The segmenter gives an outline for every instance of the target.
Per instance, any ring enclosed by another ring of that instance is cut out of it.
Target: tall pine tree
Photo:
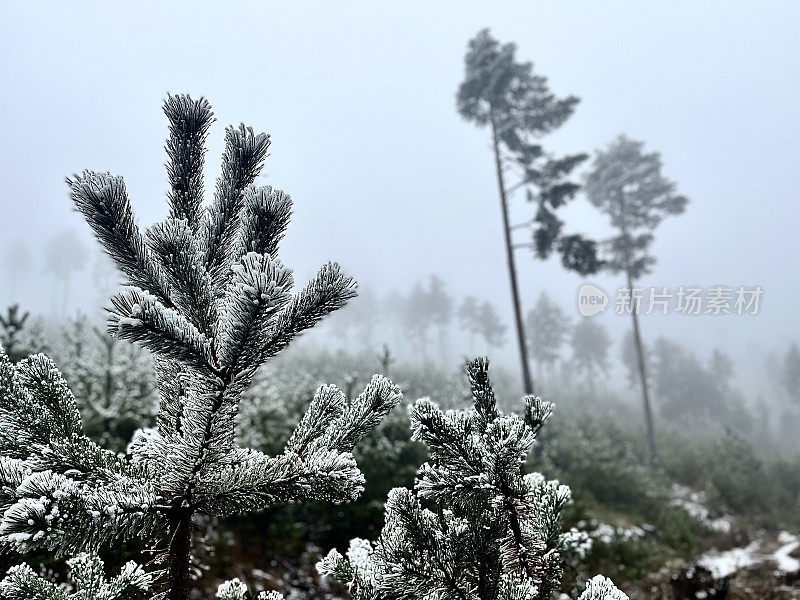
[[[556,211],[574,197],[581,186],[569,179],[570,173],[588,157],[584,154],[557,157],[547,153],[538,141],[540,137],[557,129],[571,116],[579,100],[573,96],[558,99],[549,88],[546,77],[535,73],[531,62],[517,62],[515,44],[500,44],[485,28],[470,41],[465,59],[465,77],[457,92],[457,110],[465,120],[490,129],[499,194],[518,345],[525,393],[533,394],[533,383],[530,375],[514,249],[523,246],[533,248],[538,258],[545,259],[555,252],[560,256],[564,267],[584,275],[595,272],[600,266],[596,258],[596,243],[577,234],[566,234],[562,231],[564,224]],[[527,200],[535,206],[534,216],[528,224],[511,224],[509,214],[510,195],[517,189],[526,189]],[[523,227],[531,230],[532,242],[516,245],[512,240],[512,229]],[[506,181],[510,167],[522,173],[521,179],[509,185]]]
[[[634,297],[634,282],[652,269],[656,259],[649,253],[654,238],[653,231],[665,217],[683,213],[688,199],[676,193],[676,184],[663,175],[661,156],[656,152],[645,152],[643,143],[620,135],[608,148],[597,152],[590,171],[585,178],[585,189],[590,202],[607,215],[616,234],[605,242],[608,256],[603,266],[612,273],[624,273],[630,295],[629,310],[631,314],[651,461],[657,461],[657,451],[645,356],[638,315],[638,307]]]

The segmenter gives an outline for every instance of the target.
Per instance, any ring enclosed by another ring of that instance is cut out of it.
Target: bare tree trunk
[[[445,371],[447,367],[447,355],[446,332],[443,326],[440,326],[439,331],[439,342],[442,367]]]
[[[513,304],[516,328],[525,395],[533,395],[533,384],[530,372],[527,351],[527,346],[523,327],[522,312],[517,280],[516,269],[509,222],[507,196],[504,179],[498,134],[494,119],[492,119],[492,134],[498,184],[503,222],[503,227]]]
[[[626,273],[628,288],[631,294],[631,312],[638,367],[642,393],[650,456],[651,463],[656,464],[658,457],[654,429],[653,418],[648,386],[646,368],[638,318],[633,296],[633,282],[630,269],[626,267]]]
[[[112,370],[113,366],[114,338],[102,336],[99,331],[95,329],[96,334],[100,337],[106,348],[106,359],[104,385],[103,421],[103,435],[107,437],[111,437],[111,422],[109,415],[113,401],[113,395],[114,383]]]
[[[168,583],[167,600],[187,600],[190,589],[190,581],[189,577],[191,546],[192,515],[190,511],[178,509],[170,529],[171,536],[168,554]]]

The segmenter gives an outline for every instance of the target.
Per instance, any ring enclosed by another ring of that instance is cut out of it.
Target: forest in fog
[[[562,6],[507,1],[496,4],[291,6],[201,2],[191,6],[3,6],[0,19],[17,25],[3,37],[3,188],[0,208],[0,600],[787,600],[800,598],[800,340],[797,188],[800,10],[782,1],[759,10],[745,2],[725,6],[567,2]]]

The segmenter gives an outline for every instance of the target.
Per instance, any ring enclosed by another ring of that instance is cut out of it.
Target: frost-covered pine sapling
[[[428,399],[418,400],[411,411],[413,437],[429,446],[430,461],[420,467],[414,491],[399,487],[391,491],[386,504],[385,525],[377,542],[354,539],[345,558],[335,549],[317,565],[321,573],[345,583],[356,600],[420,599],[489,600],[545,600],[559,587],[562,574],[561,552],[567,548],[568,538],[561,533],[561,512],[570,499],[570,489],[537,473],[524,474],[521,468],[541,427],[552,411],[550,404],[533,395],[525,398],[524,416],[503,415],[498,410],[488,375],[488,361],[479,359],[467,365],[474,409],[444,412]],[[604,578],[594,578],[581,599],[621,600],[627,598]]]
[[[156,428],[135,435],[125,456],[103,450],[85,436],[74,399],[54,365],[42,355],[32,357],[15,368],[0,352],[0,489],[5,510],[0,527],[0,544],[25,552],[42,547],[63,556],[134,538],[158,541],[166,562],[166,584],[161,599],[186,600],[189,594],[193,515],[221,516],[258,510],[278,502],[316,499],[342,503],[357,497],[364,481],[350,450],[400,400],[399,390],[385,378],[375,376],[356,400],[348,401],[335,386],[321,386],[281,454],[271,456],[235,445],[235,422],[240,398],[258,367],[326,315],[355,295],[353,279],[343,275],[337,265],[329,262],[301,291],[292,294],[293,274],[277,258],[278,245],[288,224],[291,208],[290,196],[269,187],[253,187],[269,148],[269,137],[242,126],[227,128],[222,167],[211,206],[204,207],[202,173],[205,139],[213,117],[207,101],[171,95],[164,104],[171,131],[167,141],[170,216],[142,234],[136,224],[122,177],[86,171],[67,180],[75,204],[130,285],[111,299],[107,325],[112,336],[140,343],[155,354],[160,401]],[[7,595],[40,585],[29,570],[17,569],[3,581]],[[60,598],[43,591],[36,599]]]
[[[105,579],[103,562],[94,554],[82,553],[67,562],[71,570],[70,578],[74,584],[75,593],[68,593],[53,583],[37,576],[30,566],[23,564],[11,568],[6,577],[0,583],[0,594],[7,600],[122,600],[132,597],[139,597],[149,589],[153,580],[152,575],[145,572],[142,567],[131,561],[123,566],[119,575],[109,580]]]
[[[155,376],[151,357],[148,352],[135,345],[125,343],[107,335],[104,328],[90,327],[86,315],[79,314],[64,326],[50,357],[54,360],[76,398],[86,435],[106,448],[117,451],[124,451],[131,439],[132,434],[139,428],[152,426],[158,405]]]

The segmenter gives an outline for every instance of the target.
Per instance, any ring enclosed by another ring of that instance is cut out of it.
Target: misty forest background
[[[489,356],[497,395],[509,413],[524,390],[508,277],[491,134],[464,122],[454,103],[467,41],[488,24],[501,43],[516,42],[516,60],[530,61],[559,97],[580,96],[556,125],[537,132],[547,153],[585,156],[557,175],[575,184],[542,215],[540,197],[525,197],[524,188],[551,189],[529,156],[506,171],[526,182],[509,198],[523,335],[535,393],[557,405],[528,468],[570,485],[574,497],[564,524],[589,534],[585,555],[566,570],[568,583],[602,571],[633,598],[663,597],[770,598],[797,598],[798,498],[800,491],[800,334],[795,253],[797,165],[800,122],[781,102],[773,103],[768,84],[799,67],[789,32],[800,16],[724,15],[686,5],[656,15],[624,11],[615,26],[585,5],[570,36],[590,38],[555,53],[553,34],[534,35],[512,22],[523,17],[563,30],[570,16],[550,7],[531,12],[511,3],[496,14],[472,5],[449,33],[403,16],[388,36],[390,17],[379,9],[318,9],[330,22],[342,24],[358,15],[374,27],[368,33],[342,26],[359,41],[333,39],[289,8],[274,27],[303,32],[294,74],[269,62],[280,43],[250,49],[267,60],[261,76],[274,90],[222,79],[206,83],[194,64],[182,71],[167,46],[145,49],[128,37],[102,58],[95,39],[67,60],[43,42],[26,57],[34,67],[3,66],[8,110],[45,131],[52,120],[67,119],[47,148],[38,137],[4,150],[6,187],[0,205],[0,341],[13,361],[43,351],[60,367],[76,397],[90,438],[123,453],[135,430],[153,425],[158,399],[150,354],[106,335],[103,308],[122,280],[68,205],[62,177],[92,163],[125,174],[148,220],[166,188],[152,149],[163,143],[164,124],[152,109],[168,89],[209,95],[223,119],[231,114],[274,133],[265,182],[294,191],[296,227],[287,235],[287,251],[300,274],[320,256],[335,256],[359,282],[359,296],[301,338],[259,371],[243,405],[238,427],[242,445],[271,454],[281,449],[321,383],[336,383],[350,398],[380,372],[402,387],[405,405],[428,395],[444,408],[462,408],[470,402],[463,367],[475,356]],[[203,520],[200,570],[210,595],[220,581],[237,576],[297,598],[340,598],[346,592],[316,575],[314,564],[328,548],[345,548],[352,537],[374,539],[382,527],[388,490],[413,485],[418,466],[426,460],[425,446],[410,440],[409,417],[403,408],[394,411],[354,452],[368,483],[359,501],[334,507],[321,503],[274,508],[253,516]],[[597,240],[601,259],[613,255],[614,221],[589,197],[596,152],[609,149],[621,133],[641,141],[646,152],[657,153],[664,176],[688,199],[640,248],[653,261],[635,275],[637,287],[763,286],[759,315],[641,315],[642,351],[652,406],[657,460],[653,458],[643,412],[640,374],[630,316],[615,314],[615,290],[626,285],[623,273],[609,269],[565,269],[557,238],[545,253],[535,231],[563,219],[565,229]],[[133,78],[162,59],[164,67],[135,91],[115,83],[98,109],[62,76],[54,76],[46,108],[31,74],[108,61],[121,69],[114,79]],[[589,280],[610,295],[607,312],[588,319],[577,313],[577,288]],[[321,47],[336,40],[346,61],[334,76],[320,74]],[[715,558],[740,548],[756,548],[763,560],[732,569]],[[768,43],[749,45],[746,60],[737,35],[685,23],[725,20],[729,29]],[[650,61],[637,61],[610,46],[622,29]],[[63,43],[75,41],[85,25],[65,14],[56,19],[66,24]],[[15,32],[0,47],[21,60],[23,33]],[[418,80],[411,66],[430,57],[435,74]],[[384,46],[379,37],[400,38],[407,31],[417,47]],[[598,47],[605,47],[607,62],[580,67]],[[690,64],[709,35],[715,52]],[[60,565],[43,554],[35,560],[59,577]],[[29,183],[21,163],[46,164]],[[104,556],[108,565],[120,565],[129,555],[124,550]],[[223,71],[234,59],[224,52],[209,62]],[[504,160],[525,155],[504,139]],[[21,30],[32,29],[36,14],[20,14]],[[249,27],[268,16],[245,10]],[[391,165],[392,175],[373,170],[379,159]],[[105,25],[114,18],[102,10],[92,18]],[[78,123],[98,123],[96,130],[79,132]],[[19,132],[3,117],[5,137]],[[778,169],[771,153],[795,168]],[[676,85],[677,63],[689,72]],[[281,81],[292,101],[280,104]],[[144,28],[145,16],[136,14],[132,27]],[[119,60],[138,51],[141,63]],[[212,158],[221,141],[211,136]],[[783,547],[788,563],[773,558]],[[336,130],[325,119],[347,122]],[[686,130],[705,132],[692,140]]]

